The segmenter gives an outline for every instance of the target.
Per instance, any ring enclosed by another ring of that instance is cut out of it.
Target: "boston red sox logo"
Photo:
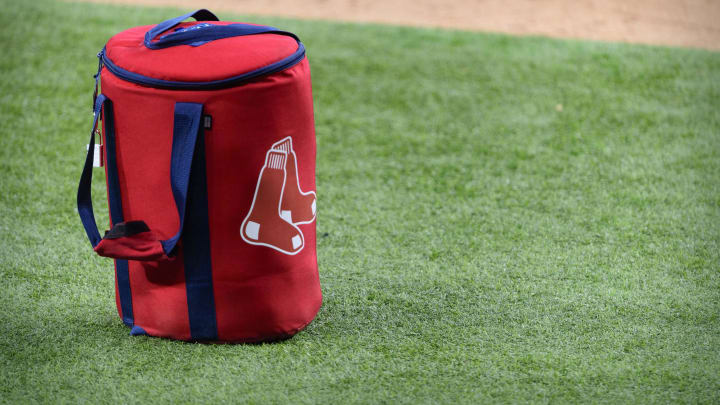
[[[304,192],[300,189],[297,166],[297,158],[292,146],[292,137],[287,137],[272,145],[266,154],[265,161],[259,175],[252,203],[248,214],[241,225],[240,233],[244,241],[250,244],[269,247],[289,255],[294,255],[300,252],[304,246],[304,235],[297,225],[312,223],[315,219],[316,213],[316,195],[314,191]]]

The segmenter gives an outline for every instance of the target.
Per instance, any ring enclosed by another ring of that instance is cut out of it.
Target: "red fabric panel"
[[[129,267],[135,324],[141,327],[151,336],[168,337],[183,340],[190,340],[190,335],[182,253],[172,261],[147,262],[129,261]]]
[[[287,255],[267,247],[248,244],[241,238],[240,227],[251,206],[260,171],[265,161],[266,153],[273,143],[291,135],[297,156],[300,185],[305,190],[315,190],[315,140],[311,90],[308,64],[306,60],[292,68],[274,75],[270,78],[241,87],[213,101],[207,108],[214,118],[213,127],[206,138],[211,247],[219,339],[228,341],[251,340],[272,336],[291,335],[311,321],[320,307],[321,299],[315,250],[315,222],[298,226],[304,235],[304,249],[295,255]]]
[[[102,92],[113,101],[116,128],[116,151],[118,166],[118,174],[125,221],[143,220],[159,239],[167,239],[175,234],[180,224],[170,184],[170,160],[172,145],[173,118],[175,99],[168,97],[156,97],[152,89],[136,86],[120,80],[104,69],[102,73]],[[129,273],[134,319],[135,323],[152,335],[186,339],[190,339],[183,265],[182,261],[142,262],[130,260]]]
[[[104,68],[102,75],[102,92],[113,101],[115,113],[118,171],[125,221],[142,220],[162,239],[170,238],[178,229],[179,221],[170,185],[170,162],[174,104],[178,102],[203,103],[204,113],[212,116],[212,129],[205,131],[206,160],[211,256],[219,341],[233,342],[271,340],[289,336],[300,330],[314,318],[321,304],[321,296],[315,250],[315,222],[296,225],[304,237],[304,247],[292,256],[268,247],[249,244],[241,238],[240,228],[251,207],[259,175],[269,148],[283,138],[291,137],[297,168],[297,186],[305,193],[315,191],[315,141],[309,66],[306,59],[292,68],[238,87],[212,91],[181,91],[152,89],[120,80]],[[176,260],[153,262],[128,261],[135,323],[151,335],[187,340],[190,336],[181,239]]]

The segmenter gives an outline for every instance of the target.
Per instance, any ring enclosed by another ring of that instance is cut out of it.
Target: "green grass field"
[[[325,303],[315,322],[288,342],[260,345],[202,345],[131,336],[116,314],[111,260],[94,257],[75,210],[75,194],[89,132],[95,54],[112,34],[132,26],[155,23],[180,14],[182,10],[2,0],[0,31],[0,279],[0,402],[210,403],[486,403],[490,402],[717,403],[720,397],[720,53],[632,45],[568,41],[437,30],[219,15],[223,18],[269,23],[296,32],[305,42],[313,72],[318,147],[319,261]],[[104,181],[94,183],[95,204],[104,207]]]

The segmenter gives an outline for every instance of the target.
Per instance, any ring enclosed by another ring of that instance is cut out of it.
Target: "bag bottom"
[[[233,340],[209,340],[183,339],[170,336],[157,335],[149,333],[143,328],[137,325],[129,326],[131,336],[145,336],[164,339],[173,340],[186,343],[217,344],[254,344],[273,343],[288,340],[307,327],[315,318],[312,319],[298,327],[287,332],[275,335],[271,335],[260,337],[256,337]]]

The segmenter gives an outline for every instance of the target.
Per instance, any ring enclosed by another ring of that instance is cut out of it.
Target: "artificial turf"
[[[455,31],[234,16],[220,13],[221,18],[272,24],[297,33],[306,45],[313,73],[318,152],[318,251],[325,304],[313,324],[289,341],[260,345],[206,345],[130,336],[115,311],[112,262],[93,255],[75,210],[75,193],[89,132],[95,54],[110,36],[132,26],[155,23],[182,14],[183,10],[0,0],[0,73],[0,402],[320,403],[655,402],[712,403],[720,398],[720,53],[634,45],[515,37]],[[103,180],[94,183],[96,207],[105,207]],[[101,208],[100,222],[107,222],[107,209]]]

